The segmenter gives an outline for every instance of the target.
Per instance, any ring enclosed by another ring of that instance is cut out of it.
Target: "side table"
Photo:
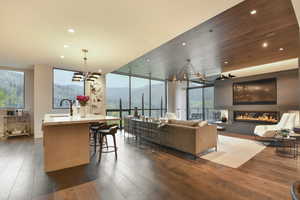
[[[275,136],[276,148],[276,153],[281,156],[287,157],[294,158],[296,159],[298,155],[298,143],[296,138],[294,137],[289,137]]]

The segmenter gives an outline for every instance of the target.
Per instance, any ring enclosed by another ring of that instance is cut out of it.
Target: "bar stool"
[[[102,153],[108,153],[115,152],[115,159],[117,159],[117,151],[116,140],[115,136],[117,132],[118,126],[114,125],[115,126],[112,126],[107,129],[103,130],[99,130],[99,142],[100,146],[99,155],[99,163],[101,160]],[[109,136],[109,135],[113,137],[114,146],[107,146],[107,148],[113,148],[113,150],[109,151],[110,150],[103,151],[103,144],[103,139],[107,137],[105,136]]]
[[[98,140],[99,130],[104,129],[107,125],[104,123],[91,123],[90,126],[90,142],[91,140],[90,146],[94,147],[94,153],[96,153],[97,146],[100,146],[100,144],[98,144]],[[107,138],[105,136],[105,142],[106,146],[108,146],[107,142]]]

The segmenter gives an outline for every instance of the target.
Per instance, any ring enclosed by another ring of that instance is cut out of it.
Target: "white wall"
[[[168,101],[167,104],[167,108],[168,112],[175,113],[176,113],[176,83],[174,82],[168,81],[167,88],[167,98],[168,96],[167,101]]]
[[[178,118],[182,120],[186,120],[187,118],[186,114],[187,110],[186,105],[186,91],[187,83],[185,82],[180,82],[182,83],[178,83],[176,87],[176,113]]]
[[[94,83],[90,83],[86,82],[85,87],[86,85],[85,91],[85,95],[89,96],[90,98],[89,103],[88,101],[89,111],[90,113],[97,114],[106,115],[106,80],[105,76],[101,76],[101,77],[97,79]],[[92,92],[91,89],[91,85],[94,85],[95,91],[96,92]]]
[[[298,24],[300,24],[300,1],[298,0],[292,0],[293,5],[294,7],[295,13],[297,17],[298,20]]]
[[[42,137],[42,121],[45,113],[47,113],[51,112],[52,106],[51,107],[52,95],[52,67],[48,65],[35,65],[34,68],[34,123],[34,133],[35,138],[39,138]]]

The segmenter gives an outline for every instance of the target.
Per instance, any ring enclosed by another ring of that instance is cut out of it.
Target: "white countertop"
[[[120,118],[116,117],[101,115],[96,115],[92,114],[88,115],[84,118],[81,118],[79,115],[73,116],[72,117],[67,114],[47,114],[44,116],[43,125],[44,126],[51,126],[60,125],[75,124],[79,124],[96,122],[115,121],[120,120]]]

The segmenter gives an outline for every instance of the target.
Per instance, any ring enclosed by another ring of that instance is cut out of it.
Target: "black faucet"
[[[70,108],[69,106],[70,113],[70,116],[73,116],[73,110],[72,109],[73,105],[73,101],[69,99],[63,99],[60,101],[60,105],[61,107],[64,101],[70,102],[69,103]]]

